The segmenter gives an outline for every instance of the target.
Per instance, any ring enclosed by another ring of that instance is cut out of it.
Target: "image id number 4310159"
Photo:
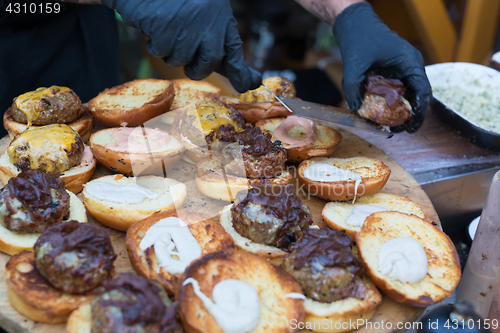
[[[58,2],[8,2],[7,7],[6,5],[5,11],[10,14],[58,14],[61,10],[61,4]]]
[[[447,319],[443,326],[448,329],[468,328],[469,329],[498,329],[499,323],[497,319],[491,319],[485,318],[487,319],[481,319],[475,320],[471,319],[467,320]],[[436,322],[429,321],[429,328],[433,328],[433,324],[438,327],[437,319]]]

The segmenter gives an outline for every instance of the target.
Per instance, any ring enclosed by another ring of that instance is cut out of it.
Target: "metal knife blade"
[[[322,105],[297,99],[285,97],[280,97],[279,101],[290,108],[294,114],[302,117],[320,121],[334,124],[343,127],[352,128],[371,132],[381,134],[388,136],[392,136],[393,134],[390,130],[362,118],[351,111],[329,106]]]

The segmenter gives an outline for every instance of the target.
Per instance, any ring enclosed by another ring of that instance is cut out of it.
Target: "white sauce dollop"
[[[230,279],[224,280],[215,285],[212,292],[213,301],[201,292],[198,282],[192,278],[187,278],[182,285],[192,284],[194,292],[200,299],[209,313],[213,316],[217,323],[224,333],[242,333],[249,332],[255,329],[259,323],[260,311],[260,303],[258,294],[254,288],[248,284],[240,280]]]
[[[425,250],[422,246],[416,239],[409,237],[400,237],[387,241],[381,248],[379,254],[379,271],[383,274],[390,276],[391,278],[399,280],[403,282],[414,283],[419,281],[427,275],[428,262]]]
[[[161,220],[148,229],[145,235],[142,239],[139,245],[140,249],[144,252],[148,247],[154,246],[155,254],[159,262],[160,266],[172,274],[183,273],[189,264],[193,261],[201,257],[202,251],[200,246],[185,223],[180,219],[176,217],[169,217]],[[171,257],[176,254],[178,260]]]
[[[350,215],[346,218],[345,223],[351,226],[356,227],[361,227],[368,216],[373,213],[383,211],[387,211],[387,209],[374,205],[356,205]]]
[[[354,201],[356,197],[358,188],[362,181],[361,177],[355,173],[349,170],[340,168],[327,163],[312,163],[303,173],[306,178],[313,181],[326,182],[334,182],[350,180],[355,180],[355,186]]]
[[[294,299],[300,299],[305,300],[306,298],[306,296],[302,294],[293,292],[292,293],[286,294],[284,298],[287,299],[287,298]]]
[[[111,201],[112,202],[129,204],[134,203],[140,203],[146,199],[154,199],[160,196],[160,195],[143,186],[138,185],[134,183],[122,184],[114,184],[106,182],[96,181],[86,183],[85,191],[89,194],[101,200]]]

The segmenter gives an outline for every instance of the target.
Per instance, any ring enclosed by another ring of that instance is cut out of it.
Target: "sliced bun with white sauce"
[[[459,283],[461,275],[460,263],[454,244],[446,234],[435,227],[432,223],[417,216],[398,212],[382,212],[372,213],[365,221],[360,231],[356,233],[356,240],[361,258],[366,266],[366,273],[372,280],[387,296],[404,305],[426,307],[437,303],[448,297],[452,296]]]
[[[315,157],[304,161],[299,165],[298,172],[298,178],[300,182],[310,194],[326,200],[337,201],[347,201],[364,196],[376,193],[382,189],[388,180],[391,172],[390,168],[381,161],[376,159],[364,157],[341,158]]]
[[[247,252],[233,249],[219,252],[209,253],[190,265],[183,276],[180,289],[176,297],[179,303],[179,313],[185,332],[198,333],[231,332],[276,333],[287,333],[296,331],[290,327],[293,321],[300,323],[304,318],[303,300],[293,297],[301,292],[300,286],[294,281],[292,277],[265,259]]]
[[[420,206],[416,203],[404,197],[392,194],[382,193],[376,193],[376,194],[365,196],[358,198],[354,204],[347,202],[328,202],[324,207],[322,211],[322,215],[325,222],[331,229],[345,230],[348,235],[354,240],[355,233],[359,231],[365,220],[371,214],[378,211],[396,211],[415,215],[424,219],[425,215]]]
[[[229,249],[234,246],[233,239],[229,236],[221,225],[210,218],[198,213],[186,210],[178,211],[173,211],[158,212],[142,220],[135,223],[128,229],[125,241],[131,263],[137,273],[147,278],[159,281],[170,294],[174,294],[179,286],[179,282],[181,275],[189,264],[193,261],[208,253]],[[172,244],[176,250],[170,249],[167,244]]]
[[[95,179],[85,185],[82,195],[84,204],[91,215],[105,225],[118,230],[125,231],[134,223],[143,219],[159,211],[162,212],[181,208],[186,198],[187,192],[186,185],[172,179],[153,176],[125,177],[122,175],[111,175]]]
[[[156,175],[161,175],[165,176],[167,172],[173,168],[181,159],[184,149],[181,143],[172,136],[162,130],[150,128],[138,127],[134,128],[126,127],[120,127],[118,128],[110,128],[101,130],[93,134],[90,139],[90,146],[95,157],[105,166],[115,173],[121,173],[127,176]]]
[[[285,118],[276,118],[261,120],[256,123],[255,126],[261,128],[263,132],[272,134],[272,141],[280,140],[287,152],[288,162],[295,162],[299,163],[308,158],[319,156],[329,156],[334,152],[342,141],[342,137],[341,133],[332,128],[318,124],[312,120],[292,115]]]

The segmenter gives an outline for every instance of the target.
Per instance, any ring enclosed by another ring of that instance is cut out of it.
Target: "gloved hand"
[[[118,11],[126,24],[136,27],[150,39],[147,45],[148,50],[152,55],[160,57],[170,66],[184,66],[184,72],[190,79],[199,80],[204,78],[214,71],[226,76],[231,82],[237,91],[242,92],[259,87],[261,83],[261,74],[249,67],[246,61],[241,47],[242,43],[237,30],[237,24],[228,0],[102,0],[103,4]]]
[[[390,129],[395,132],[405,131],[412,133],[418,130],[422,124],[426,110],[432,96],[432,92],[430,84],[425,73],[422,55],[405,40],[389,29],[374,12],[370,4],[364,2],[351,5],[342,11],[336,19],[333,30],[335,35],[339,41],[344,68],[343,89],[347,103],[351,110],[358,110],[363,102],[364,88],[363,83],[366,77],[367,72],[374,72],[385,77],[389,77],[401,80],[407,88],[406,96],[412,106],[413,116],[404,123],[406,124]]]

